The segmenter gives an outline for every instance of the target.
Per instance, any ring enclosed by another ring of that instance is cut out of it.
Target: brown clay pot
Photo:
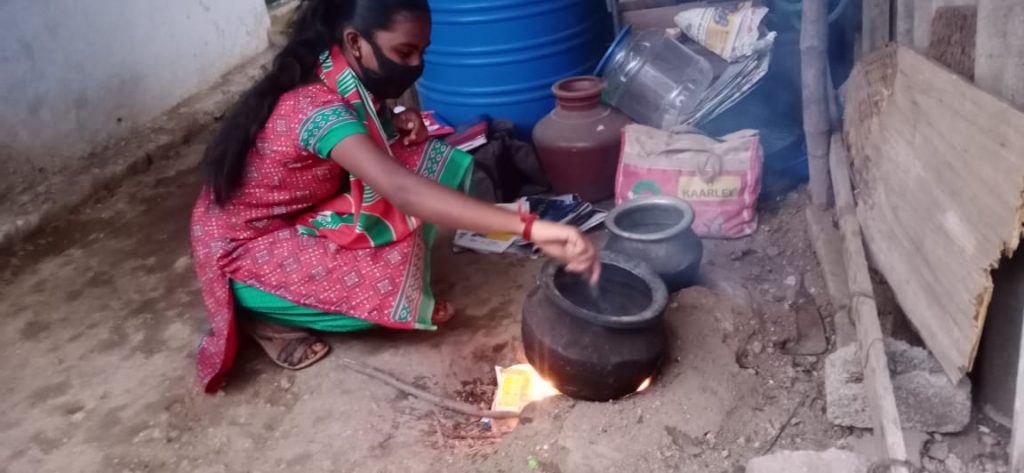
[[[584,200],[594,202],[613,197],[616,171],[621,147],[621,129],[631,121],[626,115],[601,102],[601,94],[604,88],[604,80],[593,76],[580,76],[561,80],[553,86],[552,90],[557,102],[555,109],[534,127],[533,137],[541,163],[555,191],[561,194],[579,194]]]

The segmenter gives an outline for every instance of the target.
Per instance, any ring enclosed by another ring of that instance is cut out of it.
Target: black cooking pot
[[[581,400],[604,401],[616,399],[636,391],[641,384],[655,373],[666,353],[666,338],[663,313],[668,299],[667,289],[657,274],[643,262],[617,254],[607,252],[602,254],[602,271],[600,283],[595,292],[582,276],[567,272],[555,262],[548,262],[542,270],[539,283],[528,295],[523,309],[522,332],[525,353],[530,364],[564,394]]]

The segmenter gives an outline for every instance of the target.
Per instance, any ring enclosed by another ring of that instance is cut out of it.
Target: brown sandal
[[[297,371],[307,368],[324,358],[330,351],[331,346],[304,330],[280,328],[274,325],[259,323],[246,327],[247,331],[263,349],[275,364],[283,368]],[[324,345],[323,349],[311,356],[307,354],[318,343]],[[283,346],[279,345],[281,341],[286,341]]]

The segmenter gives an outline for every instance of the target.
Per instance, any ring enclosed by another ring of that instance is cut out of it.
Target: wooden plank
[[[828,208],[831,198],[828,165],[828,150],[831,127],[829,111],[829,96],[827,48],[828,29],[827,12],[827,0],[804,0],[802,6],[801,31],[800,40],[801,62],[803,118],[808,154],[809,172],[809,186],[812,202],[820,208]]]
[[[676,15],[685,10],[695,8],[692,4],[679,4],[670,6],[626,11],[622,12],[622,17],[623,23],[630,26],[635,30],[641,31],[643,30],[661,28],[675,28],[676,24],[674,20]]]
[[[874,420],[875,432],[883,441],[883,449],[889,460],[906,461],[907,457],[901,426],[888,367],[888,363],[864,247],[860,224],[858,220],[850,176],[850,164],[841,133],[837,132],[832,135],[830,166],[835,193],[836,207],[843,239],[843,251],[851,297],[850,313],[856,327],[858,349],[864,368],[864,386]],[[894,472],[907,472],[906,467],[895,466],[890,469]]]
[[[618,0],[618,9],[622,12],[645,9],[659,8],[673,5],[680,2],[677,0]]]
[[[885,277],[906,314],[952,380],[957,383],[972,367],[992,291],[991,271],[1003,256],[1012,255],[1020,240],[1024,198],[1024,114],[966,82],[963,78],[906,48],[887,48],[859,63],[850,80],[845,122],[858,192],[858,214],[872,262]]]

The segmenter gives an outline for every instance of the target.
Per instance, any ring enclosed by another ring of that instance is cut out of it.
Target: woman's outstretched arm
[[[411,172],[395,159],[381,151],[369,136],[360,134],[348,137],[336,145],[330,153],[331,158],[352,174],[358,176],[389,202],[405,213],[433,224],[476,232],[498,232],[522,235],[525,227],[516,213],[468,196]],[[571,271],[596,275],[600,268],[596,251],[591,242],[574,227],[546,221],[537,221],[532,230],[531,239],[547,254],[563,261]]]

